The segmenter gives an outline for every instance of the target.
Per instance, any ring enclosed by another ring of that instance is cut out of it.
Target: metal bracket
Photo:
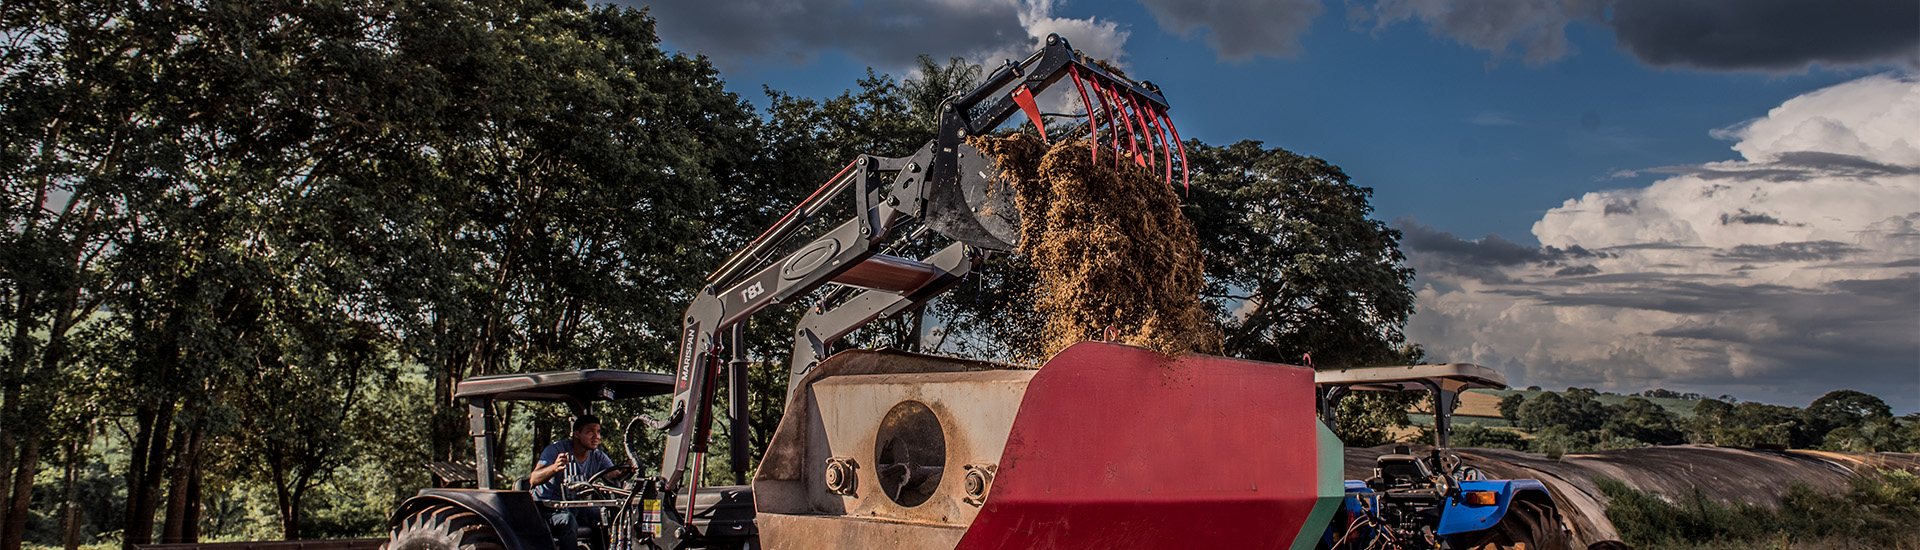
[[[977,507],[982,506],[990,491],[997,466],[992,464],[967,464],[965,468],[965,494],[962,501]]]
[[[828,493],[846,496],[856,496],[855,492],[857,488],[857,463],[853,458],[836,456],[828,459],[824,475],[824,479]]]

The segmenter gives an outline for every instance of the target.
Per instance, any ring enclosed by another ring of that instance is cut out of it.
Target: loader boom
[[[983,258],[981,250],[1011,250],[1018,245],[1020,224],[1011,189],[1002,189],[995,163],[964,142],[967,137],[989,133],[1022,110],[1045,130],[1032,97],[1068,77],[1078,86],[1097,151],[1102,124],[1117,152],[1122,134],[1132,143],[1175,143],[1171,125],[1166,123],[1166,102],[1156,86],[1128,79],[1076,53],[1066,41],[1054,34],[1043,48],[1019,63],[1009,61],[973,90],[950,99],[942,106],[939,135],[907,158],[860,156],[713,273],[686,311],[676,364],[674,397],[668,418],[652,423],[668,434],[661,472],[665,488],[684,493],[679,499],[690,514],[711,432],[716,385],[723,379],[730,385],[733,463],[737,475],[747,468],[746,362],[740,336],[744,321],[767,307],[792,303],[831,283],[843,288],[810,309],[797,328],[791,370],[795,380],[825,356],[837,340],[869,322],[915,310],[959,283]],[[852,198],[854,216],[792,252],[774,258],[819,213],[844,194]],[[955,241],[928,257],[916,260],[884,253],[889,243],[911,242],[930,230]],[[1133,159],[1154,168],[1163,162],[1170,179],[1175,156],[1171,148],[1139,154]],[[921,229],[906,237],[897,230],[917,219]],[[1087,100],[1089,88],[1101,101]]]

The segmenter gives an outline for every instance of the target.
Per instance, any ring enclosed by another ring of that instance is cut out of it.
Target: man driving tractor
[[[573,499],[566,488],[568,484],[585,482],[599,472],[613,466],[611,458],[598,448],[602,440],[600,420],[592,415],[583,415],[574,419],[570,438],[552,444],[543,449],[536,466],[530,474],[528,482],[532,485],[534,498],[545,501],[563,501]],[[598,550],[605,548],[598,530],[601,524],[600,509],[592,507],[555,509],[548,519],[559,549],[572,550],[578,546],[578,526],[588,526],[595,534],[589,538],[588,547]]]

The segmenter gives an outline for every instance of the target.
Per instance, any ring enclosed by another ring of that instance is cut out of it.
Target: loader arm
[[[1032,97],[1063,79],[1072,78],[1089,110],[1084,116],[1097,141],[1103,125],[1116,149],[1123,133],[1134,143],[1175,143],[1178,137],[1143,136],[1145,130],[1173,132],[1165,117],[1166,102],[1155,86],[1135,82],[1086,59],[1055,34],[1044,48],[1018,63],[1010,61],[974,89],[943,104],[939,135],[908,157],[894,158],[861,155],[713,273],[686,312],[677,360],[671,416],[655,424],[668,434],[660,476],[690,517],[711,433],[715,390],[723,374],[730,387],[733,454],[736,475],[747,468],[746,366],[741,335],[744,321],[765,308],[800,301],[827,284],[843,287],[809,310],[797,330],[791,374],[797,379],[822,358],[839,338],[872,321],[915,310],[960,282],[983,259],[982,250],[1011,250],[1018,246],[1020,223],[1013,190],[1002,188],[996,163],[965,143],[965,137],[990,132],[1022,110],[1044,129]],[[825,208],[844,194],[852,199],[854,215],[793,252],[774,257]],[[954,241],[924,260],[884,254],[889,243],[912,242],[930,230]],[[1170,179],[1174,152],[1165,146],[1160,153],[1134,154],[1135,161],[1154,168],[1164,162]],[[896,235],[902,226],[917,219],[922,229],[909,236]],[[1091,88],[1103,104],[1086,99]]]

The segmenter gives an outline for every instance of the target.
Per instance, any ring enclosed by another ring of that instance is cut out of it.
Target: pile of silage
[[[1029,294],[1036,312],[1045,322],[1041,360],[1083,340],[1108,340],[1107,328],[1115,329],[1111,340],[1173,354],[1185,352],[1218,353],[1221,346],[1219,331],[1212,325],[1199,295],[1204,288],[1203,261],[1194,228],[1179,210],[1179,200],[1171,185],[1156,174],[1129,161],[1115,164],[1110,157],[1094,163],[1088,141],[1065,141],[1050,147],[1028,133],[997,138],[971,137],[967,142],[998,161],[1003,178],[1017,190],[1023,226],[1019,252],[1041,281]]]

